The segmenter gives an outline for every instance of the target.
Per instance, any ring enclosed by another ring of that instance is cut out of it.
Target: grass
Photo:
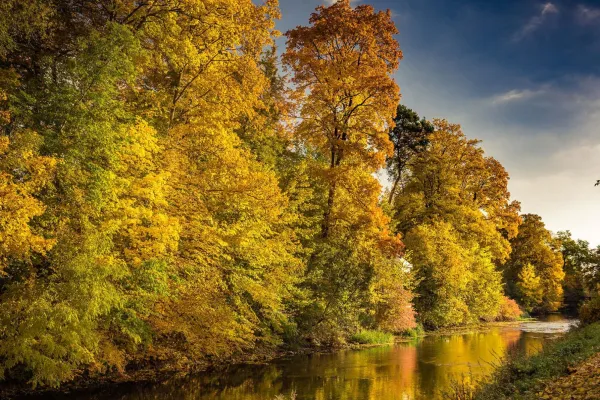
[[[276,396],[275,396],[274,400],[295,400],[297,396],[295,391],[293,391],[287,396],[281,394]]]
[[[531,357],[519,356],[508,360],[496,370],[486,383],[476,388],[457,382],[453,390],[443,394],[444,398],[448,400],[468,400],[537,399],[539,393],[548,381],[568,373],[570,368],[582,362],[600,351],[600,321],[575,330],[569,333],[563,338],[546,346],[541,352]]]
[[[350,341],[361,344],[385,344],[394,342],[394,335],[389,333],[384,332],[375,330],[363,330],[351,336]]]

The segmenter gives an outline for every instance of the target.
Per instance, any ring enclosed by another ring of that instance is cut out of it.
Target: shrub
[[[516,301],[505,296],[503,296],[500,306],[499,312],[496,318],[497,321],[513,321],[517,320],[521,317],[523,313]]]
[[[392,334],[380,331],[374,330],[364,330],[352,335],[351,340],[353,342],[361,344],[380,344],[393,343],[394,337]]]
[[[422,324],[418,323],[420,324],[416,324],[414,328],[407,329],[401,332],[400,333],[401,336],[414,339],[425,335],[425,330]]]
[[[597,296],[586,302],[580,307],[579,314],[580,319],[582,323],[587,324],[597,321],[600,321],[600,296]]]
[[[412,305],[413,293],[409,290],[399,285],[388,293],[384,302],[378,306],[376,314],[376,319],[378,327],[388,332],[399,333],[413,329],[417,327],[415,316],[415,311]]]

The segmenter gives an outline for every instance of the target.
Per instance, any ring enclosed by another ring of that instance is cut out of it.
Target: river
[[[576,322],[557,315],[552,315],[543,321],[523,323],[519,325],[490,327],[476,332],[446,335],[430,335],[415,341],[397,343],[392,345],[342,351],[334,353],[297,356],[278,360],[267,365],[237,366],[218,374],[206,374],[179,379],[159,384],[140,384],[119,386],[100,393],[72,395],[59,398],[73,400],[159,400],[273,400],[279,395],[288,395],[295,391],[297,400],[311,399],[324,400],[350,400],[435,399],[454,380],[464,377],[479,379],[492,372],[500,359],[510,352],[534,354],[546,343],[561,336]]]

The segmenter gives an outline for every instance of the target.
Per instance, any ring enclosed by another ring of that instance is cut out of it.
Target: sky
[[[480,139],[486,154],[499,160],[510,174],[509,188],[512,198],[521,202],[523,213],[540,214],[551,231],[570,230],[575,238],[587,240],[594,246],[600,245],[600,188],[593,185],[600,176],[600,0],[564,1],[506,0],[354,0],[352,4],[370,4],[378,10],[390,9],[399,32],[397,38],[404,54],[395,78],[401,89],[401,102],[427,118],[444,118],[454,123],[459,123],[468,137]],[[283,32],[300,25],[307,25],[310,14],[319,4],[331,4],[333,0],[279,0],[282,16],[276,28]],[[280,38],[277,43],[282,49],[285,45],[285,38]]]

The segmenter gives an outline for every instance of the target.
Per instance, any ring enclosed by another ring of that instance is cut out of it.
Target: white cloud
[[[324,0],[324,3],[327,5],[331,5],[335,4],[338,0]],[[350,0],[350,4],[352,5],[357,3],[361,0]]]
[[[557,7],[553,4],[549,2],[544,5],[542,9],[541,15],[544,16],[547,14],[552,13],[558,13],[558,11]]]
[[[521,40],[535,31],[545,22],[549,15],[554,14],[558,14],[559,10],[553,3],[549,2],[542,6],[541,10],[539,14],[534,16],[517,32],[513,36],[513,41],[519,41]]]
[[[529,99],[542,94],[545,93],[545,89],[534,90],[526,89],[521,90],[519,89],[515,89],[493,96],[492,101],[493,104],[501,104],[518,101]]]
[[[590,23],[596,20],[600,19],[600,8],[594,8],[582,5],[579,5],[577,9],[577,14],[579,21],[585,24]]]
[[[461,124],[467,137],[483,140],[482,145],[487,155],[495,158],[503,164],[510,175],[509,188],[513,199],[521,201],[523,212],[540,214],[551,231],[570,230],[576,238],[588,240],[594,245],[600,244],[600,187],[594,187],[596,180],[600,178],[600,76],[569,76],[559,80],[539,85],[513,89],[485,99],[479,98],[457,101],[456,88],[440,87],[422,85],[405,90],[404,103],[426,117],[442,117]],[[522,117],[523,109],[535,112],[528,120]],[[410,75],[403,79],[412,82],[418,81],[418,76]],[[518,106],[507,110],[499,104]],[[498,105],[490,106],[495,99]]]

